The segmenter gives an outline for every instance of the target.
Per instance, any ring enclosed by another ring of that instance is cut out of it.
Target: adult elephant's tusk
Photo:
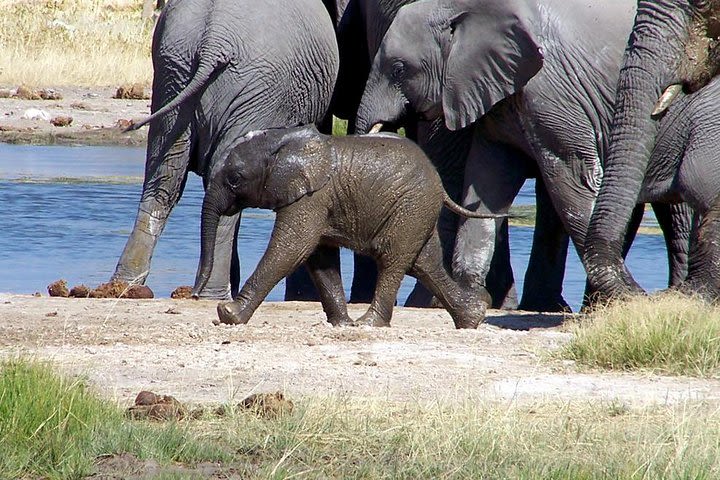
[[[376,123],[371,129],[369,132],[369,134],[375,134],[380,132],[383,126],[383,124],[381,123]]]
[[[673,84],[668,86],[656,103],[653,111],[651,116],[655,117],[661,115],[669,108],[672,103],[676,98],[683,88],[681,84]]]

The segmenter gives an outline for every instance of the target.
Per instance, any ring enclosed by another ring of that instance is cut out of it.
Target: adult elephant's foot
[[[335,327],[344,326],[354,326],[355,322],[347,315],[335,315],[333,316],[328,316],[327,320],[331,325]]]
[[[716,285],[712,282],[705,282],[694,279],[689,279],[681,284],[676,290],[688,296],[700,297],[701,299],[710,303],[716,303],[720,302],[720,286]]]
[[[352,323],[353,326],[361,326],[384,327],[390,327],[390,322],[389,318],[385,319],[378,313],[371,309],[363,315]]]
[[[213,321],[214,325],[227,324],[231,325],[246,324],[250,320],[252,313],[243,302],[237,301],[232,301],[234,302],[220,303],[217,307],[218,319]]]
[[[519,310],[547,313],[572,313],[572,309],[562,296],[558,297],[543,297],[535,296],[527,297],[523,294],[523,298],[518,307]]]
[[[202,290],[203,291],[197,292],[193,289],[193,298],[201,299],[214,300],[231,300],[232,296],[230,287],[228,284],[227,286],[214,288],[210,287],[207,287]]]
[[[479,325],[485,321],[487,305],[487,303],[474,296],[474,298],[470,299],[454,311],[449,311],[453,319],[456,329],[477,329]]]

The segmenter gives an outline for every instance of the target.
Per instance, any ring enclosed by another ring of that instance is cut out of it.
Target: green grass
[[[82,380],[65,378],[56,375],[48,365],[20,360],[13,360],[0,364],[0,474],[0,478],[42,477],[47,478],[81,478],[92,473],[95,458],[100,455],[129,452],[141,459],[152,458],[162,462],[181,461],[221,460],[227,458],[219,447],[195,441],[183,426],[173,423],[162,426],[127,421],[121,410],[114,404],[100,399],[90,391]]]
[[[162,425],[126,420],[118,407],[95,396],[82,381],[57,376],[48,365],[18,360],[0,365],[0,478],[82,478],[93,473],[96,456],[128,452],[140,459],[154,459],[160,463],[149,478],[179,479],[207,477],[206,472],[192,464],[203,461],[218,462],[219,473],[237,478],[375,478],[596,479],[718,478],[720,471],[720,411],[701,403],[637,409],[619,402],[589,405],[584,403],[498,404],[481,399],[441,398],[432,403],[397,403],[376,399],[325,397],[295,399],[295,411],[276,419],[265,419],[243,411],[232,411],[221,417],[206,415],[203,419]]]
[[[562,357],[574,360],[580,364],[612,370],[650,370],[666,374],[689,375],[705,377],[720,377],[720,310],[699,300],[670,293],[648,297],[637,297],[624,302],[616,302],[596,310],[577,326],[574,338],[561,353]]]

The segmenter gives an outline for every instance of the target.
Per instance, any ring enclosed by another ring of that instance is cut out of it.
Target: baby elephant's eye
[[[233,188],[239,186],[245,179],[240,170],[235,169],[228,172],[225,180],[228,185]]]

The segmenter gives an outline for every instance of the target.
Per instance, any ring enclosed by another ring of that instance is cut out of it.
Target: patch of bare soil
[[[22,144],[47,145],[57,144],[66,145],[109,145],[142,146],[146,143],[147,127],[126,134],[122,131],[130,122],[147,116],[150,112],[149,91],[138,85],[101,88],[63,87],[37,90],[27,86],[0,88],[0,142]]]
[[[480,398],[489,400],[530,402],[565,400],[617,400],[630,404],[674,403],[689,400],[719,401],[720,381],[679,377],[580,371],[573,363],[553,359],[548,355],[570,339],[563,316],[490,311],[488,321],[477,330],[455,330],[448,314],[442,310],[396,308],[391,328],[333,327],[326,323],[320,304],[292,302],[263,304],[247,326],[213,326],[217,302],[167,299],[133,300],[40,297],[0,294],[0,357],[26,355],[49,360],[66,372],[86,375],[103,394],[129,407],[139,392],[145,390],[171,395],[184,404],[234,404],[254,393],[283,391],[288,398],[332,395],[393,400],[446,401]],[[351,315],[357,316],[364,312],[364,306],[351,305]]]

